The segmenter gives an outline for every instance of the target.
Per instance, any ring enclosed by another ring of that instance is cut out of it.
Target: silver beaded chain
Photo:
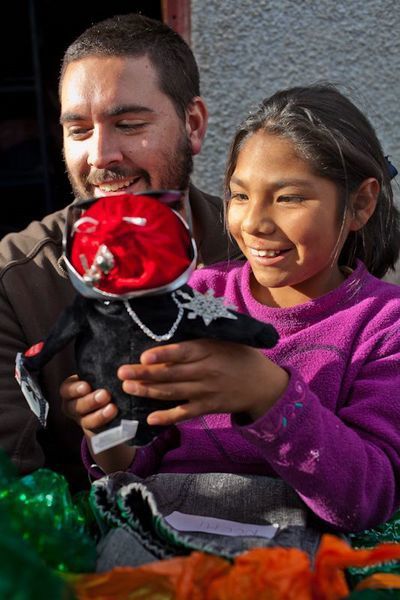
[[[148,337],[158,342],[167,341],[172,338],[178,327],[182,319],[184,313],[184,309],[176,297],[175,293],[172,293],[171,296],[178,308],[178,315],[175,321],[167,333],[160,335],[158,335],[153,332],[140,320],[138,316],[129,304],[127,300],[123,302],[128,313],[131,318]]]

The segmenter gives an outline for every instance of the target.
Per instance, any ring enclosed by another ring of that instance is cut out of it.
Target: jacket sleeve
[[[295,489],[315,514],[332,525],[344,531],[355,531],[375,526],[389,519],[400,505],[400,403],[399,399],[400,379],[400,346],[398,333],[391,330],[380,332],[371,342],[372,351],[353,355],[347,378],[347,392],[335,414],[323,406],[321,400],[294,369],[290,369],[290,383],[284,395],[262,418],[251,424],[241,427],[233,416],[235,425],[247,439],[258,446],[276,473]]]
[[[18,319],[7,297],[2,284],[0,283],[0,408],[1,412],[0,427],[0,441],[1,447],[13,461],[21,473],[26,473],[42,466],[44,462],[43,452],[36,438],[36,434],[40,426],[37,418],[30,409],[22,394],[14,375],[15,358],[17,353],[26,348],[26,339]]]
[[[52,360],[44,380],[48,381],[50,373],[53,381],[52,388],[46,388],[45,395],[51,405],[50,423],[48,428],[57,442],[58,455],[50,455],[46,448],[46,457],[43,448],[43,431],[37,416],[32,412],[15,378],[15,361],[17,353],[26,351],[28,346],[41,340],[35,338],[27,340],[26,322],[30,321],[35,322],[34,306],[35,302],[26,298],[18,306],[19,313],[14,307],[14,300],[10,300],[2,279],[0,286],[0,446],[11,459],[20,473],[25,474],[45,465],[64,467],[75,474],[75,469],[81,471],[78,456],[73,464],[74,440],[81,437],[81,431],[70,419],[64,418],[61,412],[61,401],[55,393],[63,379],[76,372],[69,359],[70,352],[62,353],[56,360],[56,365]],[[19,292],[24,293],[29,291],[20,285]],[[46,307],[42,306],[41,313],[42,320]],[[60,367],[65,364],[65,372],[61,372]],[[48,397],[50,389],[54,389],[53,394]],[[32,331],[41,328],[32,326]],[[75,452],[79,457],[79,446]],[[18,290],[13,291],[15,297]],[[24,314],[23,309],[30,312]],[[71,448],[66,444],[69,440]]]

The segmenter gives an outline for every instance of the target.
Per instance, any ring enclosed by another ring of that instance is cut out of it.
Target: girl
[[[210,288],[242,311],[274,325],[281,336],[277,347],[264,352],[234,344],[204,339],[150,349],[142,355],[140,365],[123,365],[118,372],[126,392],[160,400],[187,399],[188,403],[149,415],[150,424],[175,425],[150,445],[136,450],[122,446],[96,459],[105,472],[124,468],[142,477],[155,473],[197,473],[214,472],[254,474],[280,478],[293,488],[315,515],[338,530],[351,531],[372,527],[388,519],[400,504],[400,416],[398,395],[400,388],[400,287],[379,280],[398,258],[400,240],[399,217],[393,203],[389,166],[371,125],[356,107],[332,86],[318,85],[281,91],[262,102],[240,127],[231,146],[226,176],[228,229],[245,255],[246,262],[225,263],[195,271],[190,284],[203,293]],[[92,393],[82,381],[63,385],[66,411],[81,424],[87,437],[115,414],[106,391]],[[85,449],[85,462],[90,465],[91,457]]]

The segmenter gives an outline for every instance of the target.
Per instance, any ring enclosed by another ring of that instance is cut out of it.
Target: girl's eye
[[[278,202],[289,203],[300,203],[304,201],[306,199],[302,196],[298,195],[280,195],[277,200]]]
[[[231,192],[229,196],[229,200],[233,200],[242,201],[248,200],[248,198],[247,194],[236,192]]]

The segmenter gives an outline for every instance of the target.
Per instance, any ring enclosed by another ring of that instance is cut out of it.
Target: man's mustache
[[[86,182],[91,185],[99,185],[106,183],[120,181],[128,179],[141,178],[149,182],[149,176],[147,172],[143,170],[137,170],[127,169],[119,167],[116,167],[112,169],[101,169],[91,170],[89,174],[85,179]]]

